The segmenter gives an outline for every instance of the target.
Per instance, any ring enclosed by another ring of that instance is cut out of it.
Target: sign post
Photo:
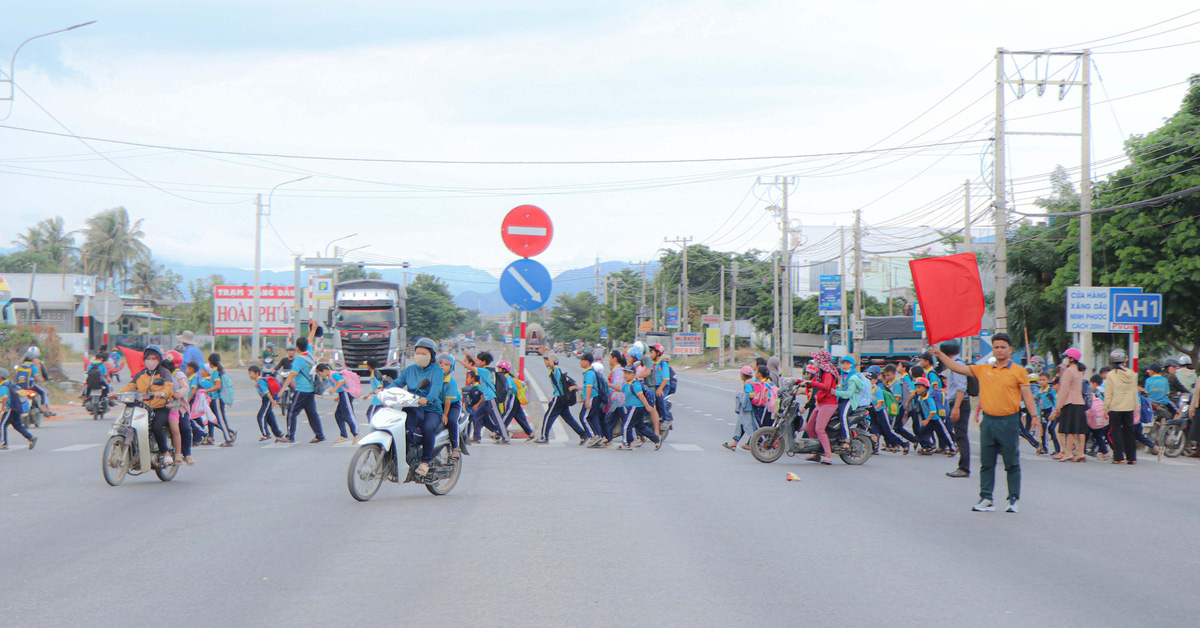
[[[524,380],[527,322],[528,311],[541,307],[549,298],[552,286],[552,281],[546,268],[530,258],[544,252],[551,242],[553,235],[553,224],[545,211],[533,205],[521,205],[509,211],[502,222],[501,229],[502,240],[510,251],[523,258],[506,268],[500,279],[501,294],[509,305],[520,311],[520,335],[518,347],[518,379]]]

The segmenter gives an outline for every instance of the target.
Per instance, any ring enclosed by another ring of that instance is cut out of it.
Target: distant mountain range
[[[408,270],[409,279],[418,274],[429,274],[439,278],[446,283],[457,305],[465,308],[476,309],[485,314],[501,314],[512,311],[500,295],[498,287],[498,278],[485,271],[468,266],[435,265]],[[223,276],[229,285],[252,285],[254,278],[252,269],[209,266],[190,266],[166,263],[166,267],[183,277],[185,283],[192,280],[203,279],[215,274]],[[554,284],[549,303],[560,294],[594,290],[596,271],[595,265],[564,271],[553,277]],[[291,285],[294,280],[294,271],[262,270],[259,278],[263,285]],[[619,271],[629,266],[625,262],[611,261],[600,263],[600,276]],[[388,281],[403,282],[405,270],[401,269],[375,269]],[[301,275],[302,284],[308,281],[309,271],[304,271]]]

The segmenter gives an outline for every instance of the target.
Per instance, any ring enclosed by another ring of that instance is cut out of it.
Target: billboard
[[[843,296],[842,279],[842,275],[820,275],[819,311],[819,315],[824,316],[841,314]]]
[[[674,333],[674,341],[673,352],[675,356],[688,355],[701,355],[703,351],[701,335],[699,332]]]
[[[254,291],[253,286],[213,286],[213,335],[251,335],[253,322],[251,315],[253,309]],[[295,289],[290,286],[265,286],[261,288],[259,307],[260,335],[290,335],[293,331],[289,316],[295,305]]]

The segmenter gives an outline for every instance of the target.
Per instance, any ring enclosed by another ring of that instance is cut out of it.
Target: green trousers
[[[998,417],[983,413],[980,435],[981,462],[980,475],[980,496],[984,499],[993,499],[993,491],[995,483],[995,469],[997,454],[1003,457],[1007,477],[1008,499],[1019,499],[1021,478],[1018,447],[1019,433],[1019,414]]]

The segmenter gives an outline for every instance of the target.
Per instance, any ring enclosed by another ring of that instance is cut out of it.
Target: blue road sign
[[[843,292],[841,275],[820,275],[819,315],[825,316],[830,315],[840,315],[842,308]]]
[[[679,309],[675,307],[668,307],[665,312],[666,320],[665,328],[671,329],[675,329],[679,328]]]
[[[608,338],[608,326],[600,326],[600,340],[604,340]]]
[[[500,292],[505,301],[516,310],[531,311],[538,309],[548,301],[552,287],[552,280],[548,270],[540,263],[531,259],[521,259],[510,264],[503,272],[500,278]]]
[[[1111,304],[1110,321],[1115,324],[1142,325],[1162,325],[1162,295],[1157,293],[1112,293],[1111,298]]]

